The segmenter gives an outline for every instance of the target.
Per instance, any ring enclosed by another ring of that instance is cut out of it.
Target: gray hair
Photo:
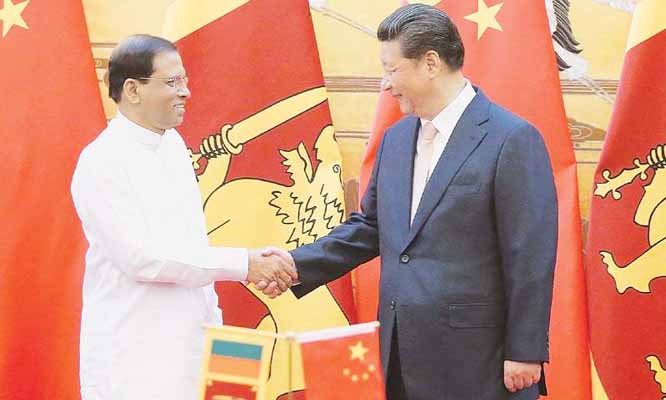
[[[399,40],[402,54],[405,58],[418,59],[431,50],[436,52],[453,72],[462,68],[464,60],[464,47],[457,28],[448,15],[444,12],[434,7],[422,4],[411,4],[399,8],[381,22],[377,31],[377,37],[381,42]]]

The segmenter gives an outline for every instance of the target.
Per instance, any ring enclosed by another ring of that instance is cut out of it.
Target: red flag
[[[595,176],[595,186],[591,205],[589,237],[586,250],[586,265],[589,300],[590,332],[593,361],[604,391],[598,398],[614,400],[627,399],[660,399],[666,395],[666,266],[666,232],[664,228],[666,205],[666,88],[666,4],[661,0],[646,0],[638,4],[635,11],[612,119]]]
[[[370,137],[361,166],[360,175],[359,198],[362,198],[367,188],[374,165],[377,151],[387,128],[396,122],[404,115],[400,110],[398,102],[387,92],[382,91],[379,96],[376,113],[371,131]],[[377,257],[354,270],[356,288],[355,293],[356,309],[359,322],[369,322],[377,319],[380,268],[380,259]]]
[[[381,91],[379,96],[372,128],[360,170],[359,201],[363,198],[376,160],[376,153],[381,143],[385,131],[392,125],[404,116],[396,99],[387,92]],[[377,320],[380,272],[380,258],[378,257],[354,269],[355,287],[355,299],[358,321],[362,323]],[[401,5],[407,4],[406,0],[401,0]]]
[[[463,1],[442,1],[439,6],[451,16],[460,30],[466,50],[464,73],[494,101],[526,119],[540,131],[546,143],[552,165],[558,197],[558,243],[550,331],[550,363],[546,367],[550,400],[590,399],[589,355],[585,287],[582,253],[581,226],[575,158],[564,109],[558,72],[544,1],[524,0],[508,2],[497,0],[467,0]]]
[[[168,37],[176,41],[189,77],[192,94],[185,123],[179,129],[192,152],[203,198],[210,243],[214,245],[257,247],[271,245],[291,249],[313,241],[328,232],[344,218],[340,152],[334,137],[329,108],[308,3],[304,0],[239,0],[224,2],[211,0],[198,2],[176,1],[170,8],[167,21]],[[346,325],[356,320],[350,278],[346,276],[299,299],[289,292],[272,301],[250,286],[227,282],[218,284],[217,289],[226,324],[277,332],[299,332]],[[288,348],[277,342],[265,399],[277,399],[291,389],[304,389],[300,367],[289,382]]]
[[[549,399],[590,399],[588,340],[584,275],[582,264],[580,218],[575,159],[564,110],[556,62],[544,2],[525,0],[509,2],[498,0],[452,0],[441,2],[436,6],[448,13],[458,27],[466,49],[464,75],[477,85],[494,101],[523,117],[537,127],[544,137],[551,159],[558,194],[559,222],[558,246],[550,330],[551,363],[547,367]],[[376,305],[376,296],[359,292],[364,289],[377,291],[377,284],[366,283],[371,273],[364,272],[357,298],[365,302],[370,297]],[[392,114],[383,124],[375,122],[375,126],[388,126],[396,116]],[[367,163],[375,155],[369,151],[366,155]],[[371,306],[359,305],[360,310]],[[372,142],[377,133],[373,130]]]
[[[374,322],[310,333],[297,336],[297,341],[301,343],[301,351],[306,383],[306,399],[317,400],[358,399],[371,400],[385,400],[385,393],[379,354],[378,325],[375,321]]]
[[[83,260],[86,245],[69,193],[70,182],[79,152],[104,126],[104,118],[81,1],[68,0],[37,1],[4,0],[0,5],[0,91],[3,97],[0,107],[0,132],[6,166],[0,170],[1,192],[0,198],[3,224],[0,252],[0,399],[27,400],[52,398],[79,399],[78,367],[81,291]]]

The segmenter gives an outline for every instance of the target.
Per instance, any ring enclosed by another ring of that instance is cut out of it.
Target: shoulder
[[[73,183],[81,180],[106,180],[106,175],[113,175],[124,169],[128,161],[128,154],[132,151],[119,133],[114,130],[110,123],[94,140],[84,147],[79,156],[75,169],[73,179]]]
[[[531,123],[520,116],[505,108],[495,103],[490,102],[488,109],[488,120],[485,125],[485,129],[490,132],[506,145],[507,142],[526,145],[536,145],[540,147],[545,145],[541,133]]]
[[[102,164],[109,161],[119,154],[118,149],[122,148],[122,146],[114,136],[112,131],[107,127],[91,142],[85,146],[80,155],[78,165],[87,165]]]
[[[389,127],[386,132],[387,134],[395,132],[401,132],[407,130],[414,130],[416,127],[418,122],[418,118],[412,115],[406,115]]]
[[[412,115],[406,115],[392,125],[387,128],[384,135],[382,142],[387,142],[404,139],[406,134],[413,133],[415,132],[419,122],[418,118]]]
[[[495,103],[490,103],[489,112],[489,122],[496,132],[501,132],[508,136],[514,135],[518,132],[529,131],[537,131],[528,121],[503,107]]]

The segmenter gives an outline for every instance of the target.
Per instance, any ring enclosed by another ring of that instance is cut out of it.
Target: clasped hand
[[[289,253],[281,249],[272,247],[268,247],[264,249],[249,250],[249,256],[247,280],[253,284],[256,288],[271,298],[275,298],[290,288],[294,283],[298,281],[298,276],[293,259]]]

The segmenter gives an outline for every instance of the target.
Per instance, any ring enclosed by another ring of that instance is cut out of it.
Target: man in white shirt
[[[539,132],[528,123],[489,100],[480,89],[474,87],[462,75],[464,48],[456,26],[446,14],[435,7],[412,3],[393,12],[378,27],[384,78],[381,87],[395,97],[406,116],[386,131],[376,157],[374,169],[359,212],[315,242],[290,251],[271,250],[296,265],[301,284],[292,288],[297,298],[381,254],[381,274],[379,312],[382,363],[387,381],[387,400],[535,400],[542,388],[541,364],[548,360],[548,329],[557,237],[557,206],[555,189],[548,153]]]
[[[80,379],[82,400],[193,400],[197,398],[205,325],[221,325],[222,317],[213,283],[220,280],[272,282],[265,293],[274,296],[287,289],[298,276],[288,263],[262,256],[258,250],[212,247],[208,245],[200,194],[185,144],[174,128],[182,123],[188,98],[187,77],[179,54],[172,42],[147,35],[134,35],[122,41],[111,54],[108,75],[109,95],[118,104],[118,114],[101,134],[82,151],[73,177],[72,196],[89,245],[84,276],[80,347]]]

